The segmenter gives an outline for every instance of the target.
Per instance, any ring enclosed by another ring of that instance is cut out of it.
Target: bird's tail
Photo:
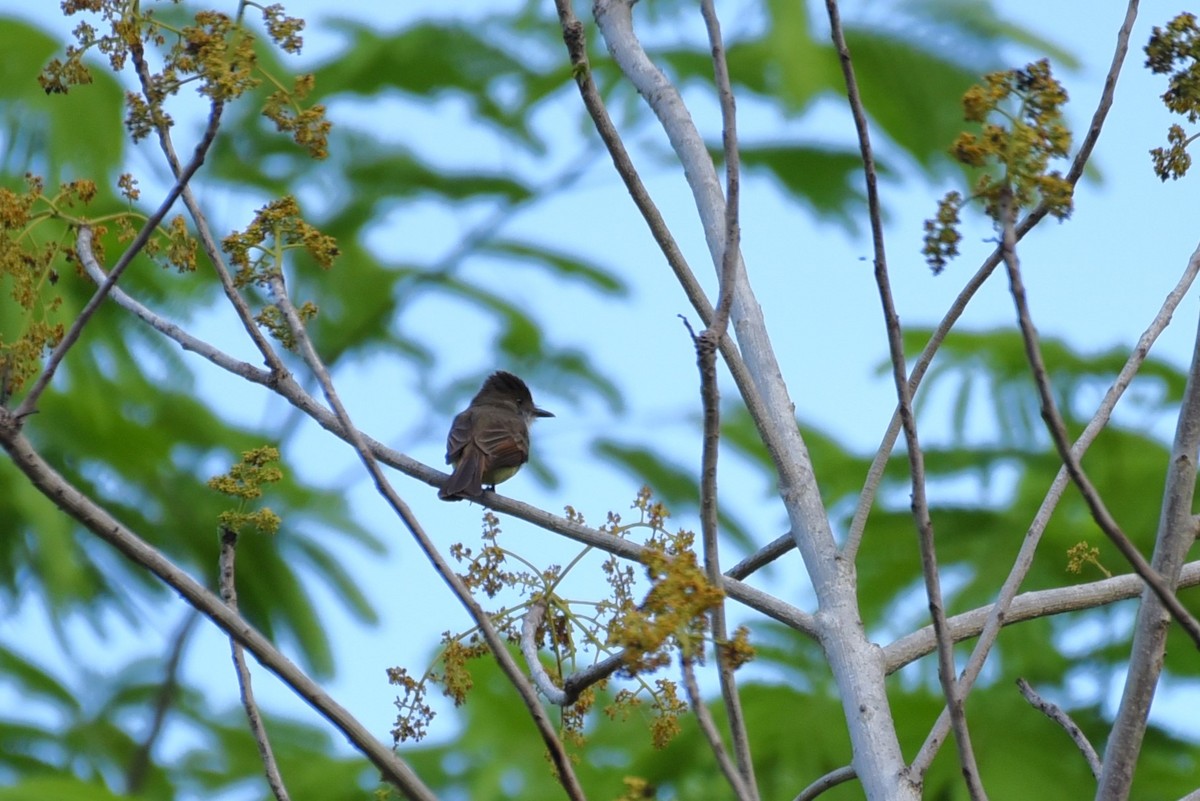
[[[439,498],[443,500],[460,500],[466,498],[476,498],[482,495],[483,491],[482,483],[484,468],[484,460],[483,455],[476,447],[466,447],[452,474],[439,491]]]

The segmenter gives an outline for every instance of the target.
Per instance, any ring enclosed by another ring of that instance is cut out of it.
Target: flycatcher
[[[517,376],[504,371],[497,371],[488,377],[467,408],[455,417],[447,439],[446,462],[454,466],[453,473],[439,491],[439,498],[447,501],[481,497],[485,485],[494,490],[495,485],[512,477],[528,459],[530,444],[529,430],[532,422],[539,417],[554,417],[552,413],[536,407],[526,384]]]

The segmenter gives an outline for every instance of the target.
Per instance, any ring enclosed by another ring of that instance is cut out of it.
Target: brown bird
[[[539,417],[554,417],[552,413],[537,407],[526,384],[517,376],[504,371],[497,371],[488,377],[467,408],[455,417],[447,439],[446,462],[454,466],[452,474],[439,491],[439,498],[447,501],[481,497],[485,486],[494,490],[495,485],[512,477],[528,459],[530,443],[529,430],[531,423]]]

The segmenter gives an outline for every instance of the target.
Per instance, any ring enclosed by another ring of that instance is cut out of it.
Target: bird
[[[486,486],[494,491],[495,485],[512,477],[528,461],[530,446],[530,425],[538,418],[555,416],[535,405],[528,387],[522,379],[510,372],[496,371],[489,376],[467,407],[454,418],[447,438],[446,463],[454,466],[452,473],[439,490],[438,498],[449,501],[480,498]]]

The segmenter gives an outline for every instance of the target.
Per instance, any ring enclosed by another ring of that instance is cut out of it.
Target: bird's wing
[[[476,432],[474,443],[488,458],[488,466],[489,470],[519,467],[528,461],[529,447],[529,439],[526,431],[514,432],[509,426],[500,426]]]
[[[452,464],[460,459],[466,445],[471,441],[472,413],[469,409],[458,414],[454,419],[447,438],[446,463]]]

